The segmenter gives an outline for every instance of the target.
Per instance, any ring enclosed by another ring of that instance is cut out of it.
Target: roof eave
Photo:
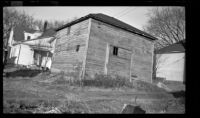
[[[54,30],[57,31],[61,30],[72,25],[80,22],[87,19],[92,15],[90,13],[89,15],[82,17],[71,22],[66,24],[67,25],[64,25]]]
[[[112,24],[108,22],[106,22],[97,18],[93,17],[92,18],[94,19],[105,23],[119,28],[130,32],[133,33],[134,33],[147,38],[148,39],[152,39],[149,41],[153,41],[158,39],[152,36],[153,37],[151,37],[144,35],[135,31],[130,30],[116,25]]]
[[[56,31],[62,30],[63,29],[72,25],[80,22],[89,18],[92,18],[99,21],[103,22],[107,24],[109,24],[116,27],[123,29],[132,33],[134,33],[147,38],[149,40],[150,38],[150,41],[153,41],[158,39],[152,36],[149,36],[139,33],[138,32],[127,29],[113,24],[105,21],[101,19],[97,18],[91,14],[88,15],[80,18],[65,25],[61,27],[56,29]]]

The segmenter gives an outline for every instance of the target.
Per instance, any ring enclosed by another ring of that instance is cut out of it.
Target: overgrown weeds
[[[89,78],[86,78],[82,80],[81,81],[84,87],[85,86],[99,87],[108,88],[113,88],[128,87],[132,87],[130,81],[126,78],[119,76],[113,77],[109,75],[97,74],[96,74],[94,78],[90,79],[92,78],[87,79]]]
[[[66,73],[62,72],[59,74],[59,78],[58,78],[52,83],[59,84],[65,84],[71,86],[89,87],[107,88],[133,88],[137,90],[151,92],[165,92],[165,90],[161,88],[159,88],[155,85],[141,80],[133,80],[131,83],[129,79],[118,75],[114,77],[113,77],[110,75],[99,74],[95,74],[94,78],[91,78],[87,76],[85,76],[85,78],[80,80],[77,76],[75,77],[72,76],[74,75],[70,75],[69,77],[69,73]]]

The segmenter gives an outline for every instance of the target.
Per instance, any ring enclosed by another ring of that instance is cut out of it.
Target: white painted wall
[[[16,46],[12,46],[11,49],[9,57],[9,59],[13,58],[14,59],[12,63],[11,61],[11,63],[17,64],[17,60],[19,52],[20,46],[21,45],[14,45]]]
[[[13,62],[15,64],[28,65],[32,65],[33,63],[33,54],[34,54],[30,47],[28,45],[20,44],[18,45],[16,45],[11,48],[10,58],[9,56],[10,60],[11,58],[15,58]]]
[[[185,54],[183,53],[171,53],[169,54],[158,54],[155,56],[159,57],[158,60],[159,61],[157,67],[158,65],[158,69],[156,73],[157,75],[157,77],[163,77],[167,79],[165,80],[181,81],[183,81],[184,71],[184,64]]]
[[[19,58],[18,64],[25,65],[32,65],[33,63],[33,54],[34,54],[33,50],[31,50],[30,46],[21,44],[20,43],[21,47]]]

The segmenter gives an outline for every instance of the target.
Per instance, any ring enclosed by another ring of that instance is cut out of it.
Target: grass
[[[174,81],[164,81],[163,83],[168,86],[168,87],[174,91],[185,91],[185,86],[182,82]]]
[[[3,82],[3,113],[44,113],[48,111],[58,109],[59,113],[120,113],[122,108],[124,104],[135,104],[139,105],[145,110],[149,113],[158,113],[167,106],[168,101],[176,102],[175,106],[171,105],[168,110],[173,113],[184,113],[184,105],[179,100],[174,98],[171,94],[167,93],[161,89],[157,88],[153,85],[139,81],[135,82],[135,85],[127,85],[126,81],[119,77],[116,81],[111,78],[101,75],[97,75],[97,80],[92,81],[95,83],[85,83],[84,82],[85,86],[78,86],[81,84],[74,82],[70,82],[70,78],[65,76],[65,73],[54,75],[45,73],[43,74],[41,73],[36,76],[32,77],[14,76],[16,77],[4,77]],[[169,110],[172,109],[179,108],[180,106],[180,111],[176,110]],[[109,81],[114,83],[107,84]],[[137,97],[136,104],[135,102],[135,97]],[[117,85],[117,81],[122,83],[118,84]],[[107,81],[102,81],[107,79]]]
[[[115,78],[112,77],[108,75],[96,74],[94,78],[93,79],[89,78],[90,79],[86,78],[81,81],[85,87],[86,86],[98,87],[107,88],[115,88],[126,87],[124,86],[128,87],[132,87],[131,86],[128,80],[125,78],[118,76]]]

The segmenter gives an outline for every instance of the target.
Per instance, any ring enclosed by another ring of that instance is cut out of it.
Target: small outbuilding
[[[184,82],[185,80],[185,46],[184,48],[185,41],[182,41],[168,46],[160,49],[155,52],[156,54],[156,62],[157,66],[156,77],[166,78],[165,79],[165,80],[178,81]]]

